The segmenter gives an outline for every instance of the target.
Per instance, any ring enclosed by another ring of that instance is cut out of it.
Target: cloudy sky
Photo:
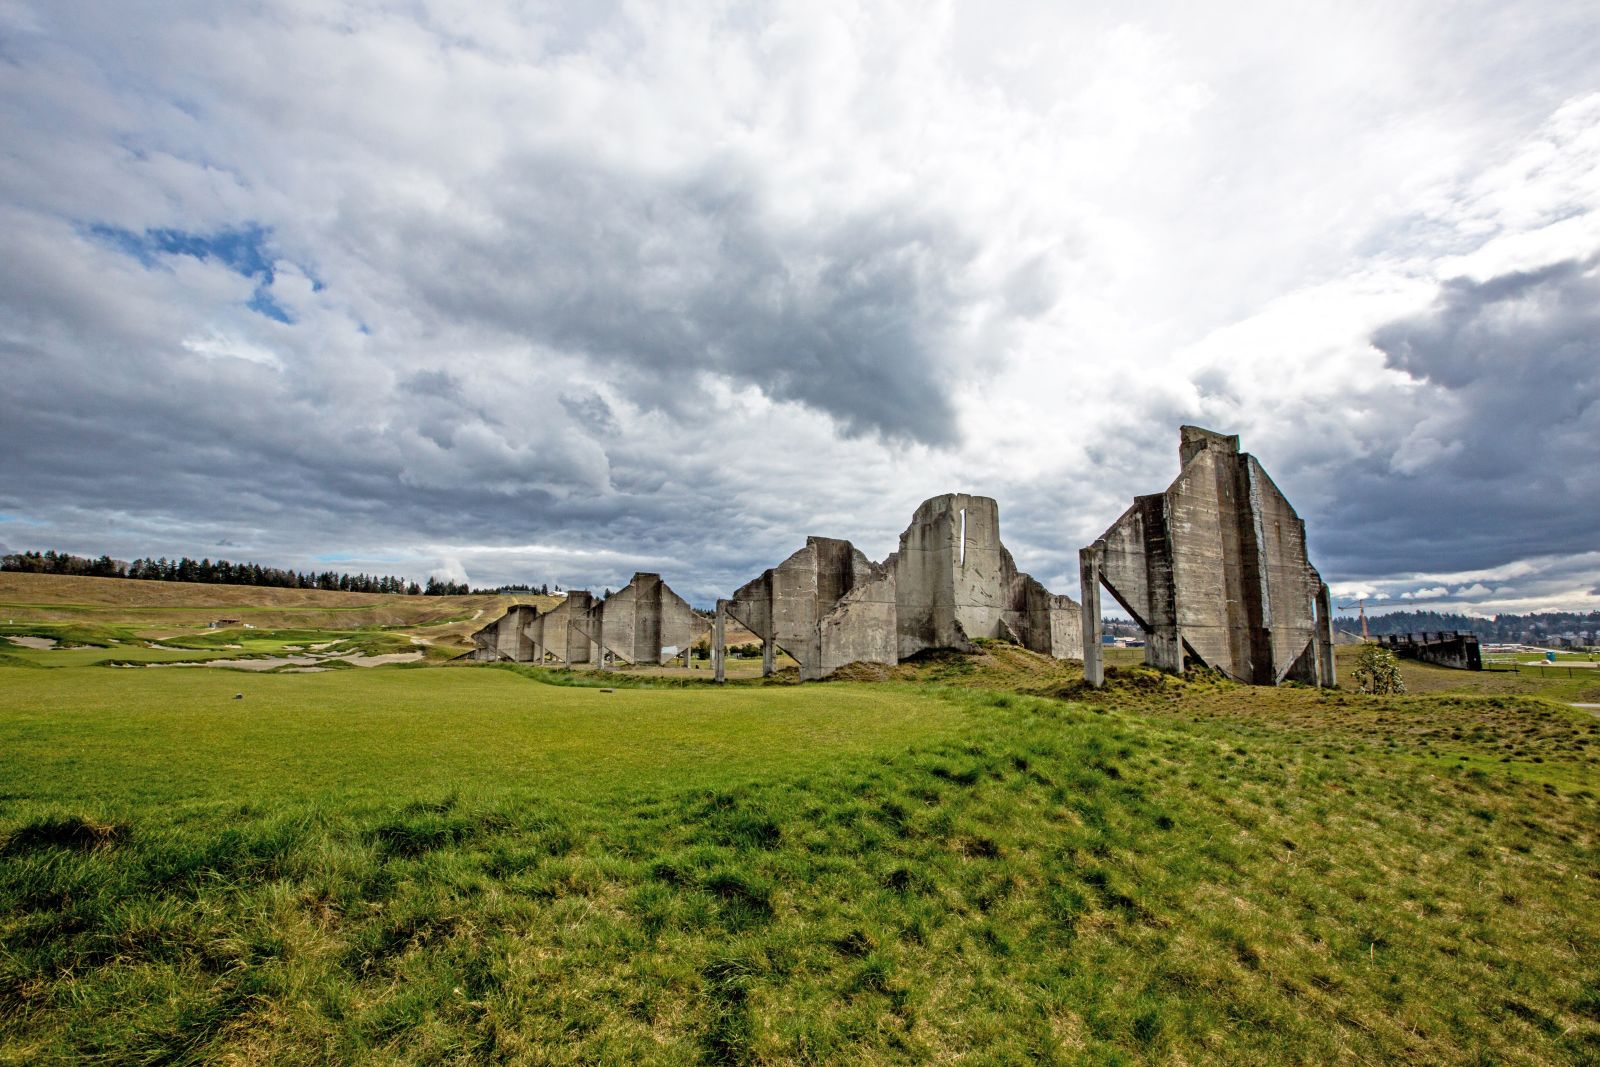
[[[635,569],[658,570],[696,603],[708,603],[818,534],[846,537],[881,559],[922,498],[956,489],[996,496],[1018,562],[1057,591],[1076,593],[1076,554],[1139,493],[1159,491],[1174,477],[1179,423],[1240,433],[1309,522],[1314,559],[1340,595],[1484,612],[1600,608],[1600,7],[1584,2],[1107,4],[432,2],[91,3],[0,1],[0,545],[121,555],[184,553],[301,566],[615,588]]]

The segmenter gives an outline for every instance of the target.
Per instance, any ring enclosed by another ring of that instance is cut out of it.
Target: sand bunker
[[[414,662],[423,658],[423,652],[404,652],[390,654],[366,656],[356,655],[340,655],[331,658],[360,667],[370,667],[393,663]]]
[[[204,661],[148,664],[147,666],[160,668],[171,667],[185,668],[206,667],[214,667],[238,669],[252,671],[266,671],[285,666],[309,666],[319,662],[316,658],[305,656],[267,657],[255,659],[219,659]]]
[[[341,663],[363,668],[420,660],[424,656],[420,651],[370,656],[333,654],[278,656],[244,659],[217,659],[204,661],[146,664],[156,668],[179,667],[187,668],[204,667],[227,668],[251,671],[269,671],[286,667],[285,673],[311,673],[329,670],[326,664]]]
[[[6,639],[15,645],[35,650],[52,650],[57,648],[57,641],[52,638],[32,636],[11,636]]]

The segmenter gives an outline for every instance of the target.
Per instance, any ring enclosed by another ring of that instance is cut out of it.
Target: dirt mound
[[[894,667],[888,664],[873,662],[858,661],[843,666],[829,676],[830,680],[866,682],[880,682],[889,680],[893,675]]]

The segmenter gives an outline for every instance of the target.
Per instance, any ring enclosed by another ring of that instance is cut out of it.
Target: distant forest
[[[234,563],[224,560],[180,558],[141,558],[128,563],[103,555],[95,559],[53,551],[30,551],[0,556],[0,570],[34,573],[181,582],[429,596],[477,593],[548,593],[548,586],[509,585],[490,589],[469,589],[468,584],[429,577],[425,585],[399,577],[325,571],[308,573],[250,563]]]
[[[1546,612],[1523,615],[1503,614],[1485,618],[1433,611],[1395,611],[1383,615],[1368,615],[1368,629],[1371,634],[1400,634],[1427,631],[1459,631],[1475,633],[1482,639],[1499,642],[1536,641],[1541,638],[1585,631],[1592,634],[1600,630],[1600,613]],[[1359,619],[1353,616],[1340,616],[1336,622],[1338,628],[1355,633],[1360,633]]]

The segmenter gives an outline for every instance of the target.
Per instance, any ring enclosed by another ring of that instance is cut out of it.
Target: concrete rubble
[[[1304,524],[1255,458],[1239,451],[1239,438],[1187,425],[1180,430],[1180,474],[1164,493],[1142,496],[1094,543],[1080,551],[1085,676],[1094,686],[1103,684],[1100,589],[1103,585],[1146,633],[1146,664],[1175,673],[1190,667],[1210,667],[1246,684],[1271,685],[1291,680],[1319,686],[1335,686],[1331,602],[1328,589],[1308,559]]]

